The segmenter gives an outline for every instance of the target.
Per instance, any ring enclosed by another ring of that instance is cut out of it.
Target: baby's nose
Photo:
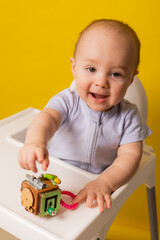
[[[99,76],[95,81],[95,86],[103,88],[108,88],[109,87],[109,83],[108,79],[106,75],[102,76]]]

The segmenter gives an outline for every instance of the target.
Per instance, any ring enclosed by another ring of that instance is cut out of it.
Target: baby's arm
[[[49,140],[54,134],[59,127],[61,122],[61,116],[57,111],[50,108],[46,108],[36,116],[36,117],[32,122],[28,129],[26,136],[25,143],[24,147],[22,147],[19,153],[19,158],[18,158],[20,166],[25,169],[30,170],[34,171],[32,172],[37,172],[36,161],[37,161],[42,164],[43,171],[47,170],[49,163],[47,145],[47,143]]]
[[[87,207],[92,207],[93,205],[94,200],[96,200],[98,204],[100,213],[101,212],[103,212],[105,208],[104,203],[106,203],[106,206],[109,210],[111,207],[111,193],[113,192],[122,185],[126,183],[133,175],[136,171],[139,165],[142,154],[143,143],[141,141],[139,142],[131,143],[122,145],[119,147],[117,157],[111,166],[98,176],[97,179],[89,183],[79,192],[77,196],[74,200],[74,203],[86,199],[86,203]]]

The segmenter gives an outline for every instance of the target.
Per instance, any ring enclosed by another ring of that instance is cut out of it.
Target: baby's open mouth
[[[92,98],[92,100],[93,100],[95,104],[101,104],[105,103],[108,99],[109,95],[105,95],[96,93],[90,92],[90,94]]]
[[[93,93],[90,94],[96,99],[105,99],[109,96],[108,95],[104,95]]]

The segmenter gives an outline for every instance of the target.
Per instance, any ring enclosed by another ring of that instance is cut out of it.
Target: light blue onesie
[[[142,120],[139,114],[137,107],[126,100],[123,101],[115,106],[110,110],[101,112],[90,109],[84,101],[80,98],[75,90],[66,89],[51,98],[45,108],[49,107],[54,109],[60,113],[62,117],[62,122],[60,127],[50,142],[49,149],[49,153],[54,156],[70,163],[92,173],[98,174],[105,170],[108,166],[112,164],[117,155],[117,152],[119,145],[143,140],[151,134],[151,130],[147,126]]]

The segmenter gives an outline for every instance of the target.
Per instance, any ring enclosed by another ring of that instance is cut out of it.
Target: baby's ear
[[[140,72],[137,70],[136,69],[135,73],[134,77],[135,76]]]
[[[75,60],[72,56],[70,59],[71,65],[72,67],[71,68],[73,76],[75,77]]]
[[[130,86],[134,80],[134,78],[139,72],[140,71],[136,70],[130,83]]]

